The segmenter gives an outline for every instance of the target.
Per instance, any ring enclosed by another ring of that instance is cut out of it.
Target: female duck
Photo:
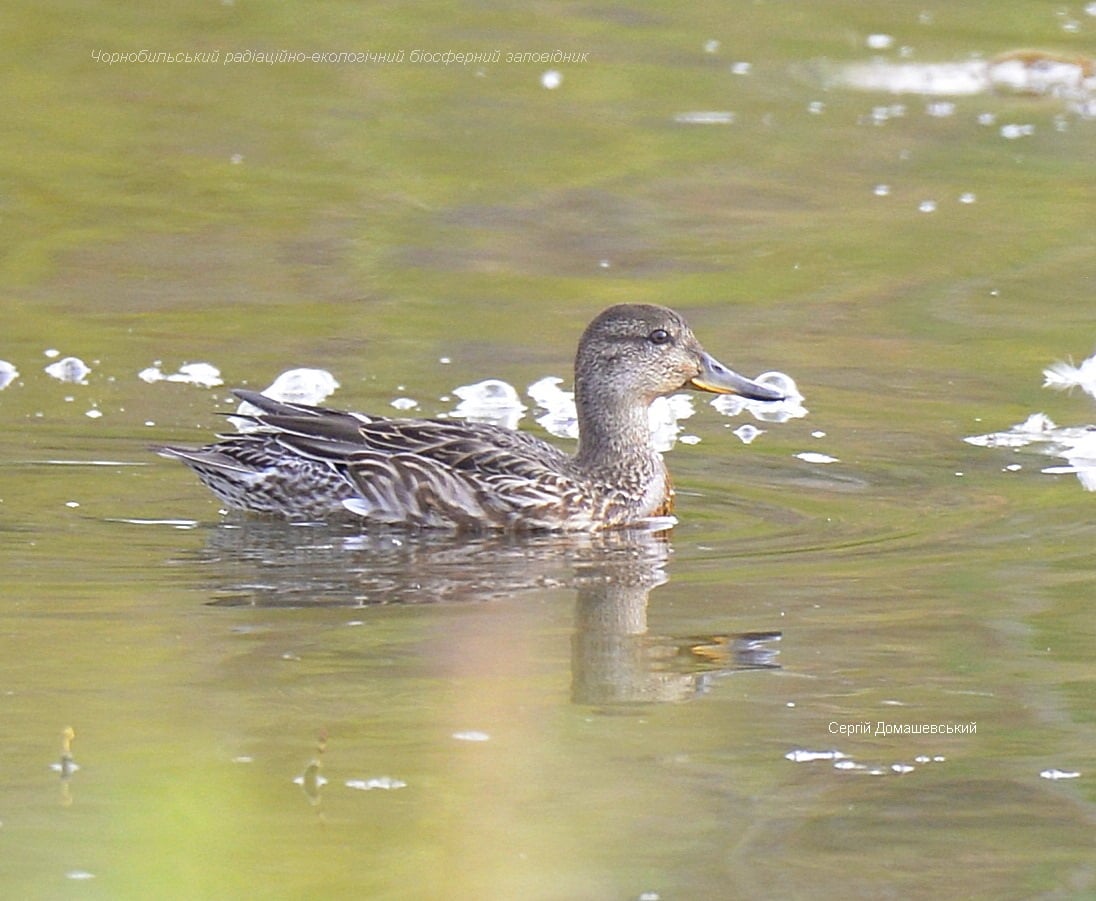
[[[736,374],[705,352],[680,314],[659,306],[624,304],[611,307],[595,318],[582,335],[575,360],[575,394],[580,436],[574,457],[533,435],[487,424],[455,420],[391,419],[276,401],[254,391],[233,392],[259,409],[251,417],[259,428],[198,449],[158,447],[159,454],[183,461],[230,508],[308,520],[352,513],[374,523],[465,529],[592,531],[624,526],[671,513],[673,492],[662,456],[652,445],[647,410],[654,399],[687,388],[766,401],[782,400],[780,393]]]

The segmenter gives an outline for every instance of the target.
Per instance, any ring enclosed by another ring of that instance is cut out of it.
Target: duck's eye
[[[652,331],[647,337],[652,344],[659,345],[663,345],[669,343],[672,339],[672,337],[668,331],[660,328]]]

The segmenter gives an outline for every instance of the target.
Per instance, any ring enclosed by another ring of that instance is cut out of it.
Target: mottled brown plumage
[[[259,409],[250,417],[259,428],[198,449],[162,447],[157,452],[185,462],[229,508],[309,520],[354,514],[372,523],[464,529],[547,530],[589,531],[624,526],[669,513],[674,492],[661,454],[652,446],[647,410],[653,400],[686,387],[771,401],[782,399],[778,392],[733,373],[706,354],[682,317],[669,309],[649,305],[617,305],[602,312],[584,331],[575,360],[575,394],[580,436],[574,457],[533,435],[483,423],[434,419],[389,419],[276,401],[252,391],[234,393]]]

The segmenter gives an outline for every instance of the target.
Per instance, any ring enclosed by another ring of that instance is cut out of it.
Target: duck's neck
[[[611,481],[626,473],[633,478],[650,477],[664,469],[661,456],[654,448],[651,437],[647,404],[600,393],[592,401],[580,382],[576,382],[576,403],[579,431],[579,445],[575,460],[577,466],[592,477],[603,477]]]

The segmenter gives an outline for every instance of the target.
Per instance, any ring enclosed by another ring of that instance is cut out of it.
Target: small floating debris
[[[452,734],[452,738],[460,741],[475,742],[485,742],[490,740],[490,735],[485,732],[474,730],[457,731]]]
[[[219,386],[223,384],[220,371],[217,367],[205,362],[185,363],[174,373],[166,374],[162,370],[160,361],[156,361],[153,365],[139,372],[137,377],[148,383],[163,381],[196,385],[200,387],[210,388]]]
[[[686,111],[674,115],[673,120],[677,124],[696,125],[726,125],[733,124],[736,119],[736,113],[729,111]]]
[[[550,90],[554,90],[560,87],[563,81],[562,73],[557,70],[547,70],[542,75],[540,80],[543,88]]]
[[[907,109],[904,104],[892,104],[888,106],[879,106],[873,107],[867,120],[873,125],[880,126],[893,119],[901,118],[906,115]]]
[[[1051,475],[1070,474],[1076,475],[1086,491],[1096,491],[1096,429],[1084,428],[1054,428],[1051,422],[1051,427],[1041,432],[1026,432],[1023,422],[1007,431],[963,438],[969,444],[986,447],[1002,447],[1018,449],[1031,445],[1043,444],[1037,452],[1063,457],[1067,465],[1044,467],[1040,472]],[[1034,413],[1029,419],[1043,416]]]
[[[760,435],[763,434],[763,430],[759,429],[751,424],[747,423],[738,427],[733,432],[743,443],[748,445]]]
[[[794,455],[796,458],[808,463],[817,464],[828,464],[840,462],[839,459],[828,455],[816,452],[802,452]]]
[[[798,763],[812,762],[822,760],[839,760],[846,759],[847,755],[837,750],[832,750],[816,751],[801,749],[795,749],[784,755],[785,759]]]
[[[373,790],[395,790],[407,787],[407,783],[405,781],[387,776],[381,776],[364,780],[360,779],[352,779],[345,782],[346,787],[356,790],[366,791]]]
[[[1096,353],[1082,362],[1079,366],[1075,366],[1071,363],[1061,362],[1055,363],[1043,370],[1044,381],[1043,386],[1059,390],[1067,390],[1078,387],[1096,399]]]
[[[557,437],[574,439],[578,437],[578,425],[573,393],[561,390],[562,379],[555,377],[545,377],[527,387],[527,394],[546,412],[536,417],[536,421],[551,434]],[[695,413],[693,398],[685,393],[658,398],[650,405],[648,413],[652,439],[656,449],[664,452],[670,450],[676,442],[681,431],[679,421],[692,417]]]
[[[834,81],[847,87],[862,90],[931,96],[962,96],[982,94],[997,89],[1003,89],[1032,94],[1049,94],[1064,88],[1083,89],[1091,75],[1092,62],[1088,60],[1071,60],[1034,52],[1007,54],[989,60],[977,59],[959,62],[923,63],[895,63],[880,59],[845,65],[835,74]]]
[[[962,440],[974,446],[1020,448],[1038,441],[1050,441],[1055,439],[1058,428],[1050,418],[1041,412],[1030,414],[1025,421],[1013,426],[1007,431],[967,437]]]
[[[0,390],[4,389],[20,376],[16,367],[12,364],[6,361],[0,360]]]
[[[331,373],[325,370],[312,368],[295,368],[282,373],[261,393],[270,398],[281,402],[314,405],[320,404],[341,386]]]
[[[841,66],[829,75],[828,83],[857,90],[933,96],[970,96],[1000,91],[1059,98],[1066,101],[1074,112],[1086,118],[1092,117],[1093,98],[1096,93],[1096,61],[1087,57],[1063,55],[1034,50],[1009,51],[988,59],[933,63],[896,63],[881,59]]]
[[[1031,414],[1026,420],[1004,431],[965,437],[964,441],[969,444],[984,447],[1001,447],[1017,449],[1035,445],[1038,452],[1063,458],[1067,465],[1047,467],[1040,471],[1045,474],[1075,474],[1085,490],[1096,491],[1096,426],[1072,427],[1059,427],[1042,412]],[[1070,363],[1058,362],[1043,370],[1044,387],[1063,390],[1079,387],[1091,396],[1096,397],[1096,354],[1076,366]]]
[[[320,404],[339,387],[339,383],[329,371],[310,368],[297,368],[283,372],[261,393],[274,400],[285,403],[296,403],[314,406]],[[252,432],[264,428],[251,418],[261,413],[260,409],[243,400],[237,407],[237,416],[230,416],[229,421],[242,433]],[[369,418],[354,413],[368,423]]]
[[[836,750],[816,751],[797,749],[786,754],[785,758],[796,763],[809,763],[819,761],[833,761],[833,768],[838,771],[859,773],[875,776],[884,776],[890,774],[905,775],[915,771],[917,767],[908,763],[898,762],[888,764],[869,764],[861,763]],[[946,758],[940,755],[921,755],[915,758],[915,763],[920,765],[943,762]]]
[[[727,416],[736,416],[746,410],[756,419],[763,422],[781,423],[792,419],[805,417],[809,411],[803,406],[804,397],[799,391],[794,380],[787,374],[776,371],[764,372],[753,380],[757,383],[775,390],[784,395],[784,400],[775,402],[751,400],[738,395],[721,395],[710,402],[715,409]]]
[[[454,388],[452,393],[461,399],[451,414],[471,421],[491,423],[515,430],[527,408],[521,401],[516,389],[507,382],[497,379],[487,379],[479,382]]]
[[[1041,771],[1039,774],[1041,778],[1052,780],[1072,779],[1079,778],[1082,774],[1078,771],[1066,771],[1056,768],[1052,768]]]
[[[578,438],[577,414],[575,406],[573,393],[564,391],[559,386],[564,382],[561,378],[549,376],[543,378],[528,386],[527,395],[546,412],[536,418],[536,422],[556,437]]]
[[[106,521],[125,524],[142,525],[164,525],[183,530],[187,530],[197,528],[199,524],[197,520],[183,519],[154,519],[132,518],[107,518]]]
[[[397,397],[390,402],[390,406],[401,411],[411,410],[419,407],[419,402],[413,398],[407,397]]]
[[[106,460],[78,460],[44,459],[46,460],[37,461],[44,465],[55,465],[62,466],[66,465],[77,466],[96,466],[119,467],[145,466],[148,464],[141,462]]]
[[[76,881],[84,881],[96,878],[94,873],[84,870],[72,870],[65,873],[65,878]]]
[[[44,370],[48,375],[62,382],[78,384],[87,384],[86,376],[93,370],[79,358],[70,356],[61,359],[46,366]]]
[[[1096,491],[1096,432],[1087,436],[1087,440],[1078,443],[1070,448],[1058,451],[1066,460],[1069,465],[1064,466],[1046,467],[1040,471],[1045,474],[1076,474],[1084,489],[1090,491]]]
[[[661,452],[669,451],[675,444],[681,431],[679,421],[693,416],[695,412],[692,398],[688,395],[680,394],[667,397],[657,397],[647,410],[652,439],[655,449]]]
[[[1082,92],[1091,93],[1096,85],[1096,61],[1086,57],[1061,55],[1034,50],[1011,51],[993,58],[987,62],[987,77],[993,87],[999,89],[1010,89],[1019,93],[1038,95],[1055,95],[1065,92]]]

